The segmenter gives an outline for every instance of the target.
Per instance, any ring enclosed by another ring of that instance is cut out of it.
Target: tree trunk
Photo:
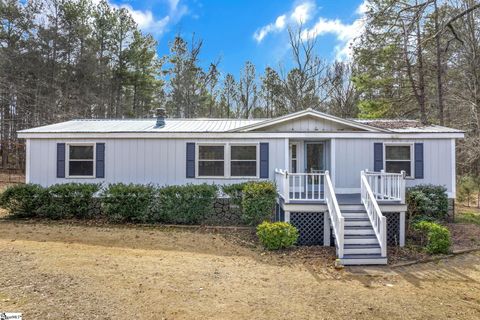
[[[437,83],[437,99],[440,125],[444,125],[444,110],[443,91],[442,72],[443,74],[442,65],[442,61],[440,43],[440,37],[441,33],[439,31],[439,13],[438,9],[437,0],[435,0],[434,3],[435,10],[434,19],[435,30],[436,34],[435,38],[436,56],[436,71],[437,75],[436,79]]]
[[[425,86],[423,58],[423,52],[422,45],[420,21],[418,19],[416,23],[417,35],[416,33],[417,39],[417,48],[416,52],[417,58],[418,85],[419,94],[418,95],[418,101],[420,113],[420,120],[423,124],[427,124],[427,120],[425,104],[426,103],[425,98]]]

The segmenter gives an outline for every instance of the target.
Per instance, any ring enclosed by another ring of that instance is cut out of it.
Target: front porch
[[[343,264],[387,264],[387,259],[386,249],[388,244],[393,244],[403,246],[405,238],[405,212],[407,208],[405,201],[405,173],[393,173],[360,171],[360,192],[350,193],[336,193],[329,171],[310,173],[292,173],[282,169],[275,169],[275,176],[278,192],[278,204],[283,213],[281,220],[290,222],[299,228],[301,239],[305,238],[304,244],[315,244],[310,235],[316,235],[318,239],[318,244],[329,245],[333,242],[337,250],[337,255]]]

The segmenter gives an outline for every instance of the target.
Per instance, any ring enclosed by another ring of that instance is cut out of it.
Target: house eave
[[[138,139],[142,138],[149,139],[189,139],[194,140],[203,138],[208,139],[240,139],[244,138],[259,139],[327,139],[336,138],[363,139],[368,138],[391,139],[464,139],[464,134],[459,132],[451,133],[413,133],[377,132],[360,132],[356,131],[348,132],[340,132],[335,132],[40,132],[18,132],[18,137],[25,139]]]
[[[248,125],[230,130],[227,132],[249,132],[278,124],[289,121],[299,118],[307,116],[328,120],[334,122],[357,129],[364,130],[370,132],[389,132],[389,130],[383,129],[378,128],[353,121],[346,119],[341,118],[310,109],[306,109],[298,112],[275,118],[266,120],[262,122]]]

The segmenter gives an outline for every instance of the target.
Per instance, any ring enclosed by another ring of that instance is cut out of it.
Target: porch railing
[[[277,169],[275,171],[275,179],[277,186],[279,195],[283,198],[286,203],[297,200],[306,201],[325,201],[324,187],[325,183],[325,173],[289,173],[287,170]]]
[[[365,207],[370,221],[372,225],[376,236],[379,242],[381,249],[381,253],[382,257],[386,257],[387,251],[387,224],[386,217],[382,214],[377,202],[376,197],[373,192],[369,183],[366,172],[362,171],[361,174],[361,200]]]
[[[344,252],[344,218],[340,210],[336,197],[334,188],[329,175],[329,171],[325,171],[325,199],[332,224],[332,228],[335,235],[335,239],[337,251],[338,258],[343,258]]]
[[[366,178],[371,188],[373,194],[376,200],[389,201],[400,201],[403,205],[405,202],[405,170],[400,173],[388,173],[382,170],[381,172],[373,172],[366,170],[361,172]]]

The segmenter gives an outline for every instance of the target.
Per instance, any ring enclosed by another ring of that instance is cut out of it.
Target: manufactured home
[[[309,109],[272,119],[174,119],[164,117],[163,112],[153,119],[89,120],[75,120],[19,131],[17,136],[26,139],[26,182],[47,186],[58,183],[77,182],[114,183],[118,182],[169,185],[193,183],[229,184],[251,180],[267,179],[276,182],[278,193],[276,220],[292,222],[300,231],[300,244],[336,245],[337,257],[345,264],[383,264],[387,262],[387,245],[405,245],[405,188],[420,184],[445,185],[450,199],[455,199],[455,142],[465,136],[462,131],[435,125],[425,125],[409,120],[373,120],[343,119]]]

